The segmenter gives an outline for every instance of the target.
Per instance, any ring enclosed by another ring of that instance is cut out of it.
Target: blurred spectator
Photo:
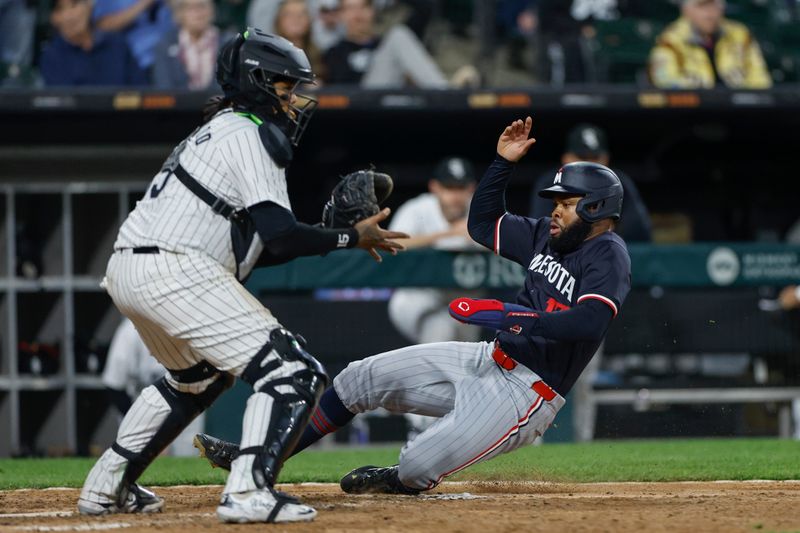
[[[730,88],[762,89],[771,87],[772,82],[760,49],[755,39],[744,25],[724,18],[725,0],[682,0],[681,17],[666,28],[658,38],[650,58],[650,77],[655,86],[661,88],[712,88],[721,84]]]
[[[414,32],[421,41],[425,39],[425,34],[434,14],[435,3],[441,0],[375,0],[373,6],[380,12],[391,11],[393,7],[403,5],[408,12],[403,21],[404,25]]]
[[[533,44],[539,24],[536,6],[538,0],[501,0],[497,5],[497,21],[500,27],[500,34],[506,37],[509,49],[508,62],[510,67],[522,70],[528,70],[523,58],[525,48]]]
[[[312,35],[311,18],[307,4],[305,0],[282,0],[279,5],[274,22],[275,33],[289,40],[296,46],[305,51],[315,75],[321,80],[325,80],[325,71],[321,52],[312,41]]]
[[[469,205],[476,185],[473,167],[466,159],[451,157],[439,162],[428,185],[429,192],[412,199],[400,206],[390,224],[390,229],[408,233],[411,237],[402,241],[408,249],[421,248],[451,250],[480,249],[469,236],[467,230],[467,217]],[[389,302],[389,317],[394,325],[409,341],[417,344],[455,340],[476,341],[480,334],[480,328],[470,328],[451,319],[448,312],[448,304],[454,298],[465,295],[463,290],[451,291],[433,289],[404,288],[395,290]]]
[[[339,0],[309,0],[306,4],[306,11],[311,21],[311,38],[315,46],[321,51],[325,51],[344,36],[344,28],[339,18]],[[285,2],[277,0],[252,0],[247,13],[247,20],[248,26],[255,27],[274,34],[277,30],[278,14]]]
[[[623,172],[613,169],[622,182],[624,193],[623,209],[620,220],[614,230],[628,242],[649,242],[651,238],[651,223],[648,211],[633,180]],[[589,161],[609,166],[611,158],[606,135],[604,131],[598,127],[590,124],[579,124],[568,133],[565,150],[561,159],[562,165],[578,161]],[[552,202],[538,196],[538,191],[548,186],[556,173],[556,168],[541,175],[534,185],[531,198],[530,216],[534,218],[549,216],[552,210]]]
[[[611,20],[619,18],[618,0],[573,0],[569,2],[565,0],[538,0],[538,21],[542,39],[541,61],[543,65],[541,74],[544,80],[553,85],[560,86],[566,83],[597,82],[597,74],[594,60],[596,43],[595,41],[596,31],[592,23],[596,20]]]
[[[0,84],[11,83],[24,74],[24,70],[28,68],[32,60],[32,53],[35,17],[33,10],[27,7],[24,0],[0,0]]]
[[[113,33],[103,33],[92,30],[90,21],[92,8],[91,0],[57,0],[51,15],[51,21],[58,34],[44,47],[40,62],[40,70],[46,85],[50,86],[103,85],[147,85],[146,77],[133,57],[123,36]]]
[[[163,37],[176,31],[171,11],[164,0],[96,0],[93,15],[94,24],[97,29],[110,32],[124,32],[129,46],[140,67],[148,72],[154,61],[156,47]]]
[[[318,12],[312,23],[312,38],[317,47],[323,52],[327,51],[331,47],[343,38],[345,34],[344,26],[341,22],[339,4],[339,0],[318,0]]]
[[[253,27],[269,33],[275,33],[274,25],[281,0],[251,0],[248,7],[246,19],[248,27]]]
[[[367,88],[399,88],[407,86],[409,82],[414,86],[428,89],[445,88],[449,85],[441,71],[414,33],[401,24],[391,27],[384,36],[378,35],[375,28],[375,11],[371,0],[340,0],[341,15],[345,28],[345,37],[326,52],[324,59],[328,73],[327,81],[332,84],[341,84],[360,85]]]
[[[179,31],[167,35],[161,40],[156,49],[152,75],[153,83],[156,87],[174,89],[206,90],[213,84],[218,50],[225,40],[217,28],[213,26],[214,14],[214,6],[211,0],[175,0],[173,6]]]

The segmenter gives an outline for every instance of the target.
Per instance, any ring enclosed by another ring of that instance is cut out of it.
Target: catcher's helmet
[[[275,116],[266,118],[275,118],[293,144],[297,145],[311,115],[315,111],[317,104],[316,100],[305,96],[298,95],[298,105],[291,105],[284,95],[282,99],[276,92],[274,84],[279,81],[286,81],[292,84],[292,91],[299,83],[313,83],[315,78],[308,59],[305,53],[285,38],[269,34],[254,28],[249,28],[243,34],[239,34],[222,47],[217,58],[216,79],[228,98],[235,103],[244,107],[255,110],[266,108]],[[289,112],[285,113],[281,104],[289,104]]]
[[[580,195],[584,197],[578,202],[576,211],[580,218],[587,222],[592,223],[605,218],[619,219],[621,214],[624,191],[619,178],[612,170],[601,164],[586,162],[574,162],[563,166],[556,174],[551,186],[538,192],[539,196],[546,198],[551,198],[559,194]],[[591,206],[597,206],[596,211],[591,212],[587,209]]]

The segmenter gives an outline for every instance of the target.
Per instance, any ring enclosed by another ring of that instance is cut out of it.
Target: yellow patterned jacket
[[[649,69],[650,79],[657,88],[713,88],[715,84],[714,71],[707,52],[700,43],[700,39],[685,18],[681,17],[667,27],[657,39],[656,45],[650,53]],[[771,87],[772,82],[758,44],[744,25],[727,19],[723,19],[718,40],[714,50],[715,61],[720,78],[726,87],[745,89],[761,89]]]

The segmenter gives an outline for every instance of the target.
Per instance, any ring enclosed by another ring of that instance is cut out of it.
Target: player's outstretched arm
[[[554,313],[545,313],[516,304],[484,299],[458,298],[449,303],[449,312],[451,317],[461,322],[509,332],[527,337],[538,336],[550,339],[568,341],[598,341],[602,339],[613,317],[612,309],[604,303],[597,300],[588,300],[570,309]]]
[[[505,190],[514,168],[514,163],[523,157],[536,140],[528,138],[532,127],[532,119],[528,116],[525,121],[517,120],[505,128],[498,139],[497,148],[497,157],[489,167],[481,179],[472,200],[469,213],[468,230],[471,237],[474,241],[498,253],[498,221],[506,214],[505,197]]]
[[[377,262],[381,262],[383,258],[378,254],[378,250],[388,251],[394,256],[399,251],[405,250],[404,246],[392,239],[400,239],[409,238],[408,234],[401,232],[387,230],[380,227],[379,224],[385,220],[390,215],[390,208],[384,208],[378,213],[355,224],[354,228],[358,233],[357,247],[368,251]]]

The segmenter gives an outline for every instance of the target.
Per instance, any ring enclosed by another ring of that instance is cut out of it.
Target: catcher
[[[314,81],[306,54],[288,41],[252,28],[223,46],[218,59],[217,78],[226,95],[210,103],[205,122],[176,147],[120,229],[103,284],[120,311],[132,321],[148,349],[169,372],[141,392],[122,421],[114,443],[99,459],[86,478],[78,503],[80,513],[87,515],[160,511],[164,500],[135,483],[151,462],[191,421],[213,403],[237,376],[253,387],[243,418],[243,447],[233,465],[216,515],[224,522],[285,522],[313,520],[317,511],[273,489],[283,463],[300,436],[329,380],[324,368],[306,349],[302,338],[283,328],[274,315],[240,285],[254,267],[286,262],[300,256],[323,254],[339,249],[360,247],[380,260],[378,249],[394,253],[404,248],[391,239],[408,236],[378,227],[390,212],[378,205],[391,191],[391,178],[369,170],[346,177],[337,187],[325,211],[324,227],[298,223],[290,208],[285,173],[316,102],[295,94],[297,85]]]

